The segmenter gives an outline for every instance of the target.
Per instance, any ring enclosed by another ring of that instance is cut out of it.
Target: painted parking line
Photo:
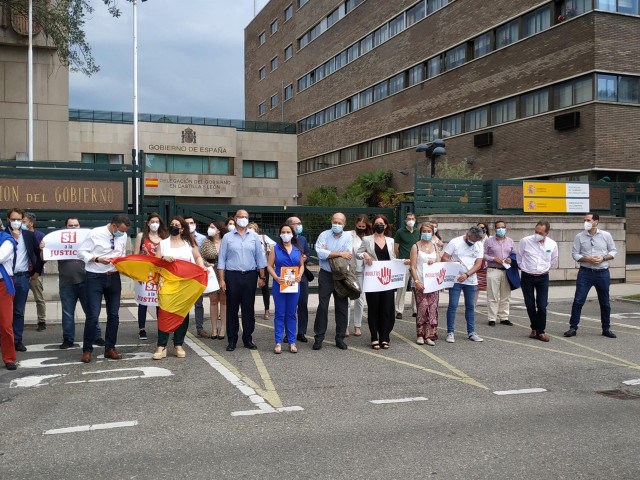
[[[635,379],[631,380],[623,381],[622,383],[626,385],[640,385],[640,379]]]
[[[636,330],[640,330],[640,326],[626,324],[615,322],[611,322],[611,326],[614,326],[632,329]],[[580,315],[580,321],[588,321],[597,323],[601,325],[601,319]],[[562,312],[558,312],[547,310],[547,314],[570,318],[572,315]],[[624,314],[625,316],[622,316],[623,314],[611,314],[611,318],[628,319],[636,318],[632,316],[628,317]],[[526,307],[518,306],[512,306],[515,308],[526,310]],[[627,314],[630,315],[636,315],[634,314]]]
[[[102,424],[86,425],[70,427],[48,430],[42,433],[44,435],[49,435],[71,433],[90,431],[112,429],[117,428],[130,427],[138,425],[138,420],[134,421],[130,421],[107,423]]]
[[[372,400],[369,401],[369,403],[376,404],[386,404],[403,403],[423,401],[429,400],[425,397],[407,397],[409,398],[394,399]]]
[[[500,396],[507,395],[527,394],[534,393],[540,393],[547,392],[547,390],[543,388],[530,388],[528,389],[511,390],[501,391],[494,391],[493,393]]]

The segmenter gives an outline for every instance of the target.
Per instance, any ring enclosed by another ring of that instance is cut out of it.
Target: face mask
[[[25,224],[24,223],[21,225],[21,229],[27,231],[29,230],[29,227]]]
[[[333,233],[338,234],[342,233],[343,229],[343,226],[340,224],[332,224],[332,229]]]
[[[125,232],[120,231],[116,231],[114,234],[115,237],[117,238],[121,237],[125,235]]]
[[[475,242],[470,241],[467,237],[467,239],[465,241],[469,247],[472,247],[473,246]]]
[[[424,241],[430,241],[432,238],[432,233],[422,233],[421,235],[421,239]]]
[[[383,233],[385,229],[385,225],[384,225],[376,224],[378,225],[374,225],[374,231],[377,233]]]
[[[496,231],[497,236],[502,237],[504,237],[506,234],[506,228],[498,228]]]
[[[12,229],[17,230],[21,229],[23,225],[22,221],[20,220],[13,220],[10,222]]]
[[[411,221],[407,221],[406,224],[409,228],[413,228],[415,225],[415,221],[413,220],[409,220]]]
[[[366,232],[366,227],[364,228],[356,228],[356,231],[360,234],[365,234]]]
[[[593,227],[593,223],[589,222],[584,222],[584,229],[587,230],[587,231],[592,229]]]
[[[481,229],[484,235],[485,233],[486,235],[486,229],[485,228],[481,228]]]
[[[194,233],[196,230],[196,225],[189,225],[189,231],[190,233]]]
[[[286,234],[281,234],[280,237],[284,243],[287,243],[291,241],[294,235],[285,233]]]
[[[233,232],[235,229],[235,225],[231,224],[230,223],[227,227],[229,232]]]
[[[249,222],[250,221],[246,218],[239,218],[236,223],[239,226],[242,228],[246,228]]]
[[[303,226],[302,225],[298,225],[296,228],[296,234],[298,234],[298,235],[302,234],[303,230]]]
[[[539,242],[543,240],[544,238],[544,236],[536,233],[534,235],[535,241]]]
[[[437,233],[438,229],[437,227],[434,227],[434,234]]]
[[[217,231],[215,228],[209,228],[207,231],[208,236],[210,237],[214,237],[216,235]]]
[[[149,224],[149,228],[152,232],[156,232],[159,230],[160,224],[154,222]]]
[[[257,233],[253,228],[248,228],[247,230],[252,232]]]
[[[169,228],[169,232],[171,236],[178,236],[180,233],[180,228],[175,226],[170,226]]]

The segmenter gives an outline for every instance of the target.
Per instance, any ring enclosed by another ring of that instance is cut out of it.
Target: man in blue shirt
[[[300,293],[297,307],[298,327],[296,340],[307,344],[308,341],[305,335],[307,331],[308,321],[308,307],[309,281],[304,274],[300,283]],[[307,238],[302,235],[303,229],[301,220],[297,217],[291,217],[287,219],[287,224],[296,231],[298,244],[302,247],[305,258],[305,272],[306,274],[308,260],[310,255]]]
[[[328,323],[328,311],[329,301],[332,294],[334,299],[336,328],[336,346],[343,350],[347,349],[344,339],[348,321],[347,313],[348,309],[348,298],[339,296],[335,290],[329,259],[339,257],[351,260],[352,256],[352,236],[343,233],[347,218],[341,213],[336,213],[332,218],[332,225],[330,230],[323,231],[317,239],[315,247],[319,259],[320,271],[318,279],[319,301],[314,326],[315,339],[313,349],[317,350],[321,349]]]
[[[238,338],[239,324],[238,312],[242,307],[242,324],[243,330],[242,339],[245,347],[253,350],[258,348],[252,341],[252,336],[255,326],[254,309],[256,282],[259,289],[266,283],[265,270],[267,263],[264,248],[259,236],[254,232],[247,230],[249,215],[246,210],[238,210],[234,218],[236,229],[223,236],[221,243],[218,260],[219,283],[222,290],[226,293],[227,301],[226,323],[227,327],[228,342],[227,351],[235,350]]]

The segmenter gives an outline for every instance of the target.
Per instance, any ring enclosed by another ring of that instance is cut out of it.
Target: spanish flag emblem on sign
[[[151,187],[158,187],[158,178],[145,178],[145,186],[146,188]]]
[[[156,257],[144,255],[132,255],[111,260],[117,270],[136,281],[146,282],[153,281],[159,283],[158,296],[159,312],[158,317],[158,328],[164,332],[173,332],[180,326],[194,304],[204,291],[208,283],[207,272],[197,265],[186,261],[178,260],[171,263]]]

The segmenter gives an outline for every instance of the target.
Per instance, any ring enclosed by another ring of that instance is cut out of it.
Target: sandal
[[[371,344],[372,349],[377,350],[381,349],[380,348],[380,344],[377,342]]]
[[[381,345],[383,349],[389,349],[389,343],[387,342],[381,342]]]
[[[361,328],[359,327],[355,327],[355,330],[354,335],[358,337],[361,336]]]
[[[291,353],[297,353],[298,350],[295,344],[290,344],[289,349]]]
[[[275,346],[274,351],[275,354],[280,354],[282,350],[282,345],[279,343],[278,342]]]

